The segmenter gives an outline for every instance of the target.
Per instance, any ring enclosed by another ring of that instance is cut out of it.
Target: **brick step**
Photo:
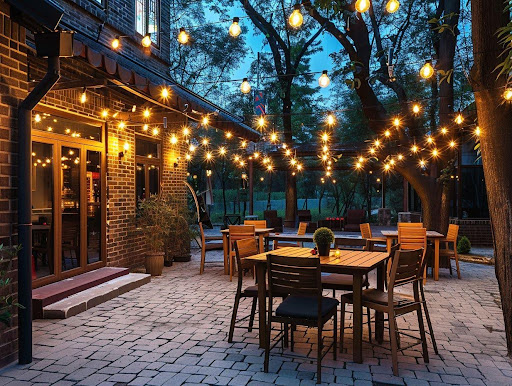
[[[99,269],[88,272],[38,288],[33,290],[33,299],[32,303],[33,309],[33,315],[35,319],[43,317],[43,308],[70,296],[98,285],[119,277],[129,274],[129,268],[104,267]]]
[[[80,292],[64,299],[49,305],[43,308],[43,319],[64,319],[76,315],[93,307],[150,282],[150,274],[130,273]]]

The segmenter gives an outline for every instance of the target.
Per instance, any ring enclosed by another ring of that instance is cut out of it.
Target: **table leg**
[[[434,269],[434,280],[437,281],[439,280],[439,271],[440,247],[440,241],[437,237],[436,239],[434,239],[435,256]]]
[[[393,239],[391,237],[387,237],[386,239],[386,243],[387,253],[389,254],[391,253],[392,243]]]
[[[355,272],[353,278],[353,361],[357,363],[362,363],[362,295],[362,272]]]
[[[375,312],[375,338],[378,343],[382,344],[383,340],[384,330],[384,314],[381,312]],[[385,264],[384,262],[377,267],[377,290],[384,290],[385,272]]]
[[[264,234],[259,233],[261,234],[258,235],[259,241],[259,253],[263,253],[265,252],[264,245]]]
[[[265,275],[265,263],[257,263],[256,266],[256,272],[258,287],[258,299],[259,321],[259,342],[260,348],[265,348],[266,330],[266,291],[265,284],[266,280]]]
[[[223,244],[224,264],[224,274],[229,274],[228,254],[229,247],[228,242],[228,237],[227,233],[223,233]]]

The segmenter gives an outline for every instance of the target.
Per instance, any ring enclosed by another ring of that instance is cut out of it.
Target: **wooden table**
[[[340,250],[340,256],[334,256],[334,251],[331,251],[331,256],[320,257],[321,266],[322,272],[337,273],[343,273],[353,275],[353,307],[354,311],[353,318],[353,360],[358,363],[362,363],[362,287],[364,275],[377,267],[377,288],[383,290],[384,288],[384,263],[388,257],[388,253],[384,252],[377,252]],[[253,261],[256,266],[256,273],[258,285],[259,331],[259,337],[260,347],[264,347],[265,343],[266,325],[266,274],[266,262],[268,254],[276,254],[280,256],[295,257],[319,257],[311,254],[310,248],[287,247],[278,250],[259,254],[246,258],[246,261]],[[382,312],[376,315],[376,325],[375,332],[377,341],[382,342],[384,323]]]
[[[229,245],[228,239],[229,237],[229,228],[221,230],[221,232],[223,239],[224,264],[224,270],[225,274],[229,274],[229,270],[227,262],[228,261]],[[265,237],[269,235],[275,228],[255,228],[255,233],[258,238],[259,244],[259,252],[262,253],[264,252],[264,245]]]
[[[438,232],[434,231],[427,231],[427,239],[434,242],[434,254],[435,252],[434,261],[434,280],[439,280],[439,270],[440,248],[440,240],[446,236]],[[398,239],[398,231],[384,231],[386,230],[380,232],[386,237],[386,244],[388,253],[390,253],[393,242],[393,240]]]
[[[270,233],[267,237],[268,240],[274,240],[286,242],[309,242],[313,243],[313,234],[307,234],[301,235],[290,233]],[[342,240],[346,239],[353,240],[364,240],[357,236],[335,235],[335,246],[338,240],[338,244],[343,244]],[[360,245],[364,246],[366,244],[365,242]]]

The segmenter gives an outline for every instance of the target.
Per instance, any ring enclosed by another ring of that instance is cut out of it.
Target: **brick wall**
[[[490,220],[470,219],[451,219],[450,222],[451,223],[459,225],[459,237],[466,236],[470,241],[473,246],[493,246],[492,237],[492,232],[491,227]]]
[[[9,14],[9,8],[4,2],[0,0],[0,135],[0,242],[6,245],[17,242],[13,236],[14,225],[17,221],[16,211],[17,207],[16,197],[17,175],[17,105],[27,96],[27,59],[26,52],[27,48],[25,42],[26,37],[25,29],[10,21]],[[12,321],[12,327],[0,326],[0,366],[10,362],[16,358],[18,342],[17,315],[15,314]],[[4,289],[7,293],[17,294],[17,262],[15,261],[13,266],[14,270],[9,275],[13,280],[9,287]]]

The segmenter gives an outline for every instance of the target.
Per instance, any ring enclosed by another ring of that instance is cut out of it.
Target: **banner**
[[[263,91],[255,90],[254,95],[254,114],[257,115],[265,115],[266,113],[266,103]]]

